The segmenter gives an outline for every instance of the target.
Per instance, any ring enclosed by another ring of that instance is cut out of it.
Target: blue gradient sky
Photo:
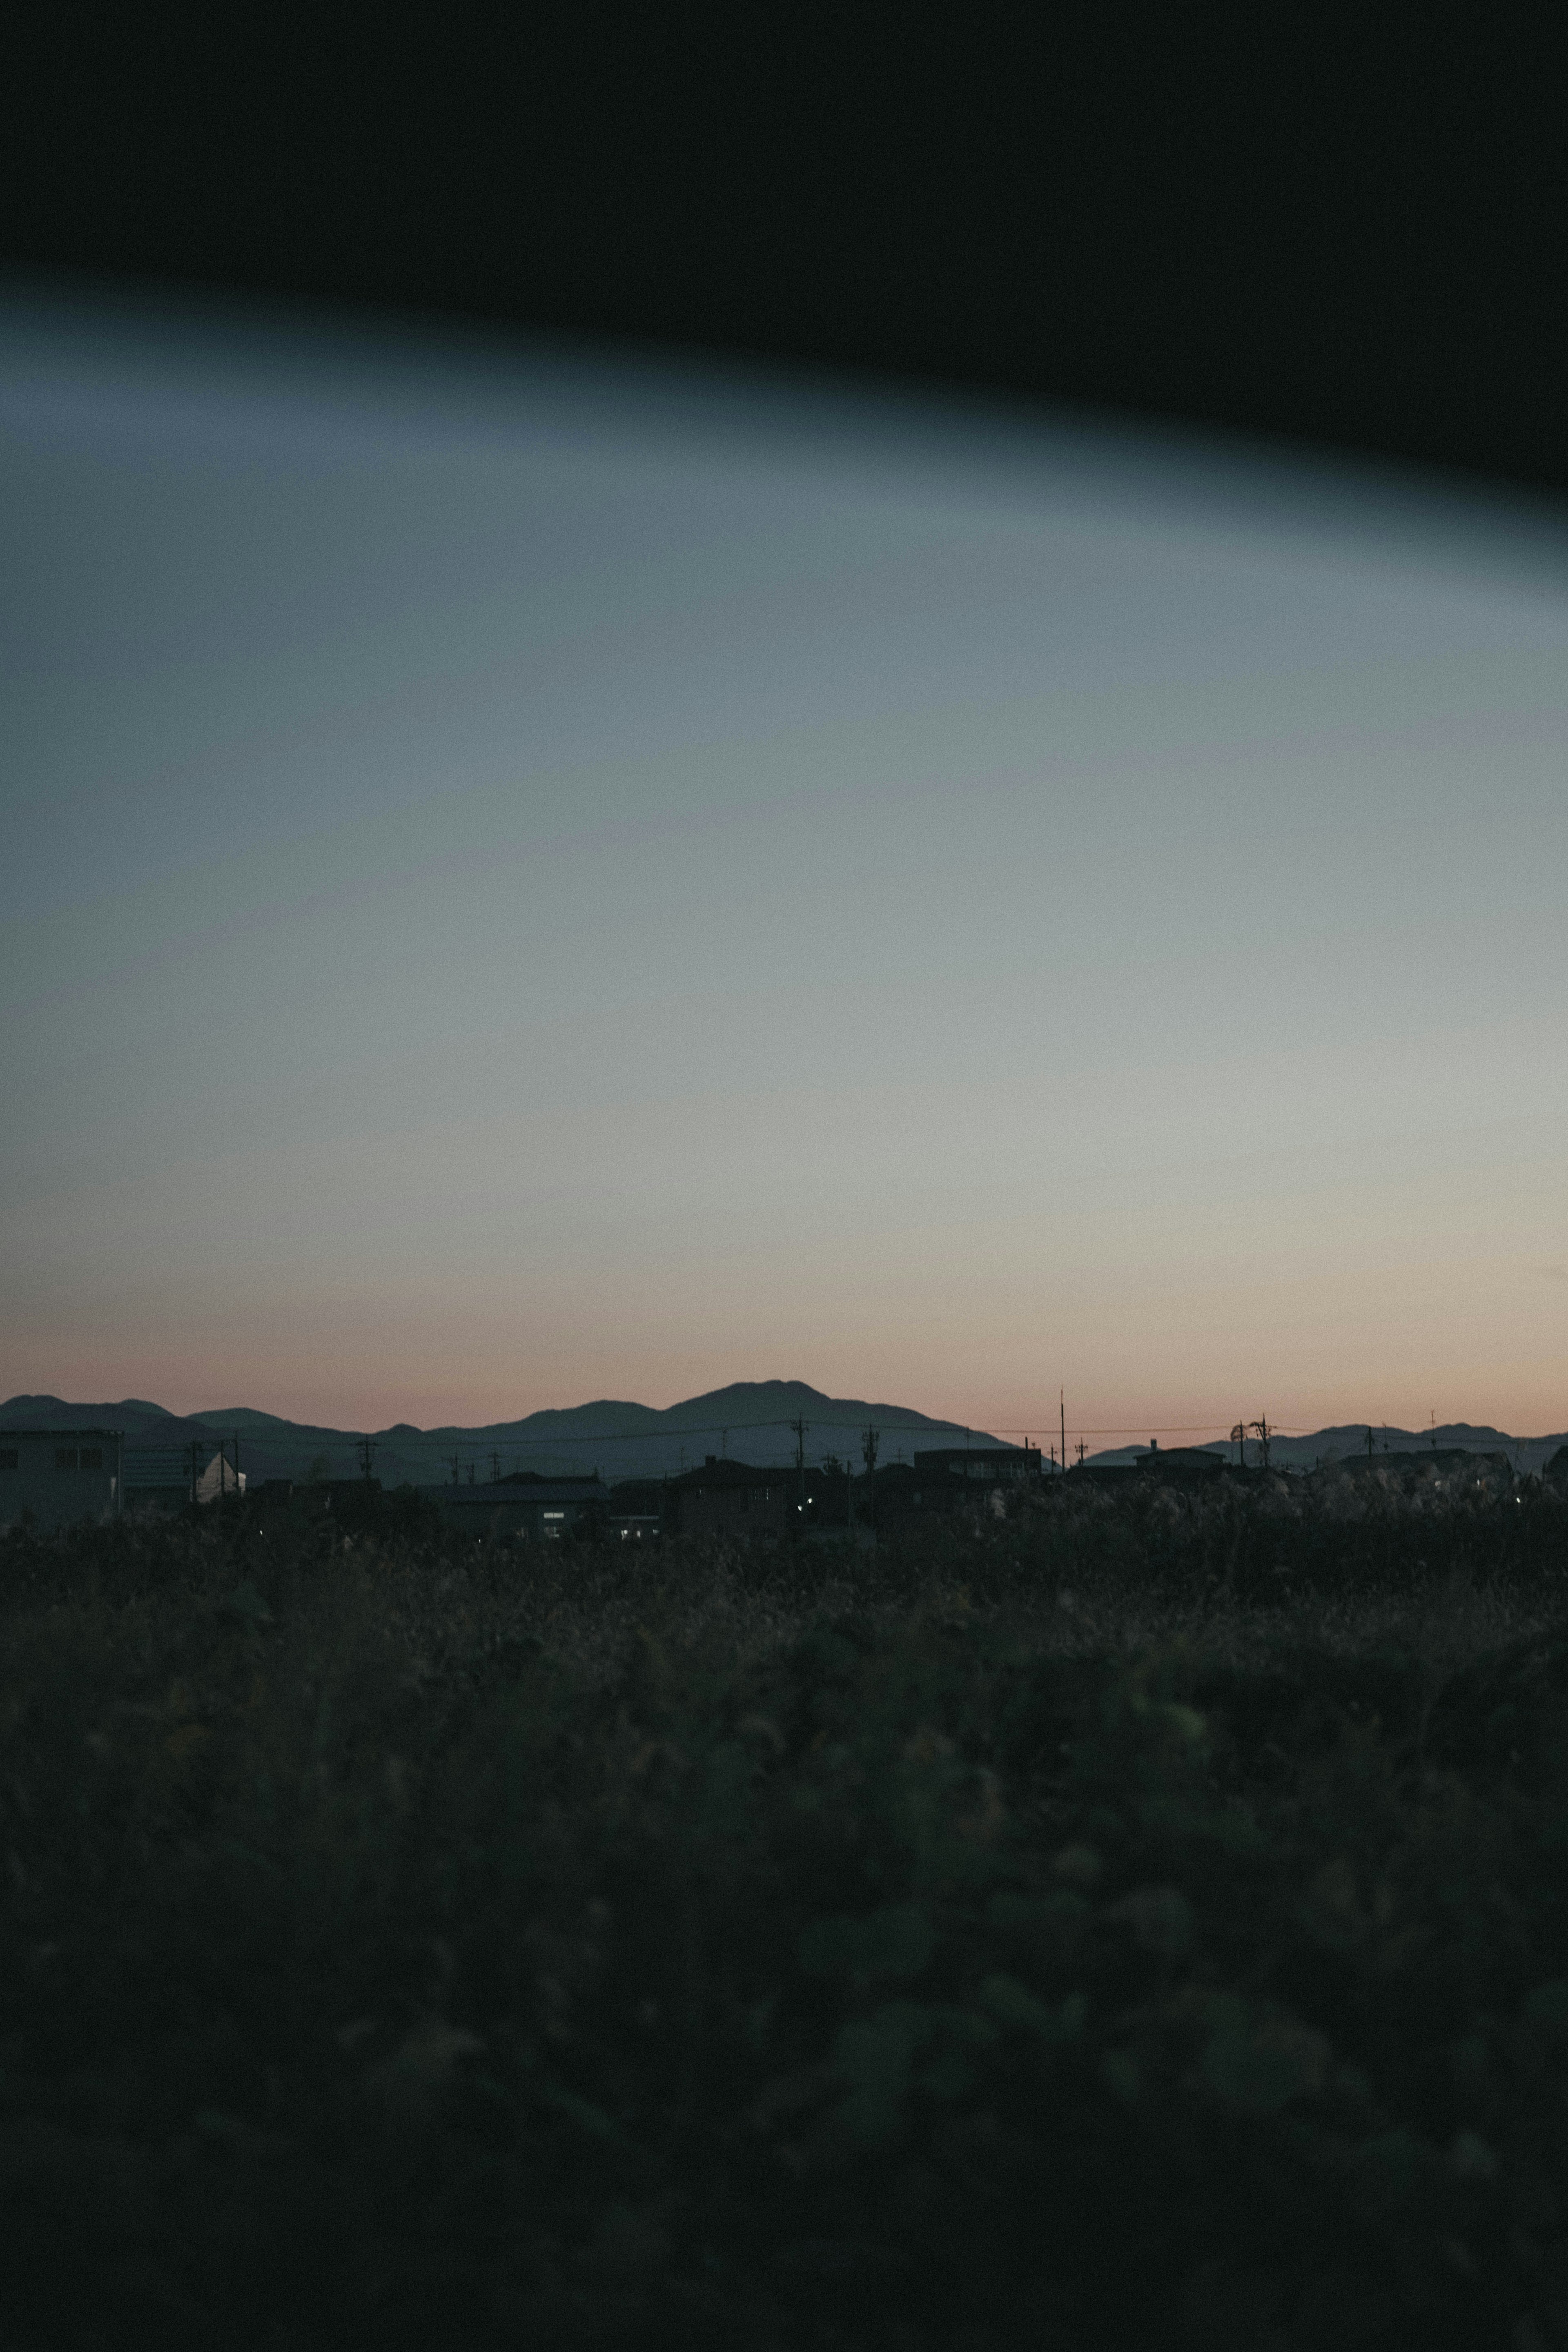
[[[1529,1432],[1567,1423],[1568,531],[1563,519],[1249,453],[717,375],[342,340],[258,323],[118,321],[13,304],[0,318],[5,542],[0,1390],[259,1407],[346,1426],[486,1421],[608,1393],[663,1404],[735,1378],[790,1377],[999,1428],[1040,1428],[1065,1381],[1074,1426],[1110,1430],[1465,1417]]]

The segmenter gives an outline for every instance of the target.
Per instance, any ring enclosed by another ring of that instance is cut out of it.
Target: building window
[[[0,1448],[0,1470],[17,1471],[20,1466],[19,1448]]]
[[[79,1466],[84,1469],[100,1469],[102,1465],[101,1448],[82,1448],[79,1454]]]
[[[78,1465],[78,1455],[76,1448],[58,1448],[56,1452],[56,1466],[58,1470],[74,1470]]]

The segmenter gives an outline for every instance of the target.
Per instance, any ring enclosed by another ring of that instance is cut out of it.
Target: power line
[[[558,1433],[549,1436],[508,1439],[508,1452],[540,1446],[566,1450],[588,1444],[633,1443],[660,1443],[672,1438],[678,1441],[700,1434],[743,1433],[753,1430],[785,1430],[796,1433],[796,1422],[794,1418],[743,1424],[681,1424],[671,1430],[645,1429],[616,1433],[592,1431]],[[925,1425],[923,1433],[935,1439],[963,1427],[956,1423]],[[920,1436],[923,1432],[921,1424],[895,1424],[904,1435]],[[852,1428],[858,1425],[852,1414],[841,1421],[823,1425]],[[423,1443],[426,1433],[419,1433],[408,1444]]]
[[[699,1424],[683,1423],[672,1430],[646,1429],[612,1433],[599,1431],[559,1432],[552,1435],[508,1439],[508,1451],[542,1447],[569,1450],[588,1444],[640,1443],[654,1444],[713,1433],[744,1433],[751,1431],[777,1430],[797,1433],[796,1420],[779,1418],[753,1423]],[[1192,1424],[1071,1424],[1074,1435],[1199,1434],[1211,1432],[1219,1439],[1226,1433],[1218,1420]],[[891,1424],[901,1436],[940,1439],[947,1433],[963,1431],[967,1438],[985,1425],[977,1420],[967,1426],[959,1423]],[[1045,1412],[1027,1425],[988,1424],[993,1434],[1027,1437],[1049,1414]],[[1270,1434],[1290,1435],[1313,1433],[1307,1424],[1269,1423]],[[841,1424],[847,1429],[855,1425],[851,1416]],[[412,1443],[423,1442],[424,1433]]]
[[[1206,1431],[1215,1431],[1217,1440],[1225,1435],[1217,1421],[1194,1424],[1153,1424],[1142,1422],[1135,1424],[1113,1425],[1071,1424],[1074,1433],[1085,1435],[1106,1434],[1135,1435],[1144,1432],[1152,1434],[1200,1433]],[[1290,1425],[1269,1423],[1269,1435],[1315,1433],[1305,1424]],[[996,1423],[995,1433],[1016,1435],[1028,1433],[1020,1426]],[[1028,1427],[1031,1431],[1037,1424],[1032,1423]]]

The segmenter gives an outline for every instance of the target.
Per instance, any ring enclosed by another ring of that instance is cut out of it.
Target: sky
[[[1469,1420],[1528,1433],[1568,1425],[1568,519],[1563,511],[1271,450],[788,377],[458,340],[415,341],[253,313],[158,313],[11,299],[1,310],[0,1391],[260,1409],[344,1428],[489,1422],[607,1395],[661,1406],[732,1381],[787,1378],[1004,1432],[1071,1432],[1215,1433],[1263,1412],[1282,1426]]]

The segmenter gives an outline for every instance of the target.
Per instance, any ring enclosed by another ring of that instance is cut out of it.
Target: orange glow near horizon
[[[1376,478],[1164,440],[542,360],[471,380],[450,354],[21,319],[0,351],[1,478],[18,588],[5,792],[0,1390],[215,1412],[238,1405],[342,1429],[484,1424],[604,1397],[658,1405],[770,1377],[1049,1444],[1065,1381],[1069,1439],[1224,1434],[1240,1414],[1290,1429],[1465,1421],[1531,1435],[1568,1424],[1567,1021],[1568,527]]]

